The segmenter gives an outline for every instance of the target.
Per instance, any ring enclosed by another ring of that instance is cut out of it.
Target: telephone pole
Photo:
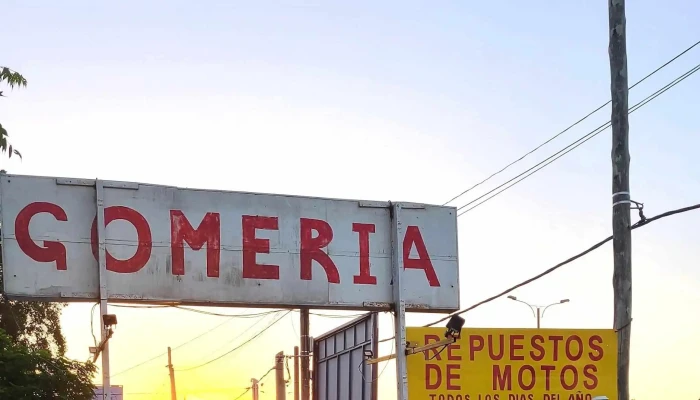
[[[252,388],[253,400],[259,400],[259,382],[257,379],[253,378],[251,380],[252,383],[251,388]]]
[[[300,367],[301,381],[301,400],[310,400],[310,371],[309,373],[310,355],[309,320],[309,308],[302,308],[300,311],[300,334],[301,348],[300,361],[301,369]]]
[[[284,353],[280,352],[276,354],[275,361],[276,385],[276,400],[286,400],[286,394],[284,376]]]
[[[294,400],[300,400],[300,386],[299,377],[300,377],[299,373],[300,373],[299,369],[300,365],[299,354],[300,354],[298,346],[294,346],[294,388],[293,392],[294,396]]]
[[[176,392],[175,379],[174,370],[172,362],[171,348],[169,346],[168,348],[168,364],[167,366],[169,370],[170,381],[171,391],[171,400],[177,400]]]
[[[629,379],[630,347],[632,312],[632,291],[631,234],[629,170],[630,159],[629,150],[628,99],[628,83],[625,4],[625,0],[608,0],[609,10],[609,54],[611,78],[612,130],[612,214],[614,265],[613,285],[614,289],[614,327],[617,332],[618,346],[617,384],[618,400],[629,400]]]

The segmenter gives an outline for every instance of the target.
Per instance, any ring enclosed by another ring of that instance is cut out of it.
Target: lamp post
[[[563,299],[558,302],[550,304],[546,306],[541,306],[533,305],[524,301],[518,299],[514,296],[508,296],[508,299],[522,303],[526,305],[530,308],[537,320],[537,328],[539,329],[541,325],[540,321],[544,316],[544,314],[549,307],[561,304],[567,303],[571,300],[567,299]]]

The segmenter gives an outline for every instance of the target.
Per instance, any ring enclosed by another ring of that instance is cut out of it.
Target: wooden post
[[[276,385],[276,400],[286,400],[286,390],[284,378],[284,352],[280,352],[276,354],[275,361]]]
[[[614,289],[614,327],[617,331],[618,345],[617,385],[618,393],[618,400],[629,400],[629,375],[632,308],[632,287],[631,234],[629,170],[630,159],[629,150],[628,99],[628,73],[627,66],[625,0],[608,0],[609,8],[609,53],[611,77],[612,122],[612,181],[613,203],[612,212],[614,267],[613,285]]]
[[[301,369],[300,367],[301,381],[301,400],[310,400],[310,374],[309,370],[310,358],[310,351],[309,346],[310,342],[309,337],[309,308],[302,308],[300,311],[300,342],[301,348],[300,361]]]
[[[170,381],[171,391],[171,400],[177,400],[174,370],[172,362],[171,349],[172,348],[168,347],[168,364],[167,366],[169,370]]]
[[[294,400],[300,400],[300,393],[299,391],[300,387],[299,376],[300,378],[299,371],[300,363],[299,356],[300,352],[299,351],[299,347],[295,345],[294,350],[294,388],[293,392],[294,396]]]

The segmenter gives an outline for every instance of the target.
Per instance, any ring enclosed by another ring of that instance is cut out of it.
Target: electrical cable
[[[443,345],[440,349],[440,350],[436,352],[433,356],[428,359],[428,360],[432,360],[439,356],[449,345]]]
[[[247,387],[245,391],[235,398],[234,400],[238,400],[240,399],[252,389],[252,387]]]
[[[121,304],[110,304],[110,306],[118,307],[123,308],[142,309],[159,308],[174,308],[196,313],[207,315],[223,317],[246,318],[256,318],[262,316],[273,314],[285,310],[279,309],[272,310],[251,314],[229,314],[219,313],[191,308],[183,306],[175,305],[161,305],[141,306]]]
[[[192,367],[181,369],[175,370],[179,372],[184,372],[189,371],[203,367],[221,359],[226,356],[232,353],[248,344],[264,333],[291,312],[290,310],[280,317],[271,323],[266,327],[246,341],[230,350],[217,357],[199,365]]]
[[[288,385],[291,381],[292,377],[291,376],[289,364],[289,358],[291,357],[285,357],[285,366],[288,378],[285,380],[285,384]]]
[[[372,383],[379,380],[379,379],[383,374],[389,364],[387,359],[387,361],[378,375],[377,378],[369,381],[365,379],[364,374],[362,370],[362,367],[366,361],[364,358],[363,358],[357,368],[363,381],[365,382]],[[393,354],[395,349],[395,341],[392,341],[392,347],[389,353],[389,354]],[[395,318],[393,314],[391,314],[393,319],[395,325]],[[378,343],[381,343],[382,341],[378,341]],[[387,341],[386,339],[383,341]],[[389,339],[393,339],[393,336],[392,338]]]
[[[489,176],[481,181],[470,187],[443,204],[443,206],[448,204],[457,199],[501,173],[515,164],[521,161],[529,155],[533,153],[579,124],[612,102],[609,99],[608,101],[592,111],[560,132],[534,148],[519,158]],[[700,41],[698,41],[659,67],[631,86],[630,86],[629,90],[640,84],[650,77],[676,60],[698,45]]]
[[[261,378],[257,380],[258,383],[262,382],[262,381],[265,377],[269,375],[269,373],[276,369],[273,367],[267,371]],[[237,400],[241,398],[251,390],[252,390],[252,385],[251,387],[247,387],[246,390],[233,400]]]
[[[609,121],[583,136],[574,142],[561,149],[549,157],[536,164],[527,170],[471,201],[457,208],[458,213],[458,217],[474,209],[519,183],[523,180],[549,165],[607,129],[611,125]],[[700,69],[700,63],[696,66],[636,104],[628,110],[628,114],[631,114],[692,75]],[[488,198],[463,211],[460,211],[471,205],[484,198]],[[504,190],[498,190],[505,186]],[[491,196],[488,195],[497,192]]]
[[[430,324],[424,325],[424,327],[429,327],[445,321],[454,316],[463,314],[485,304],[495,300],[519,288],[535,281],[574,261],[595,250],[614,238],[609,236],[582,252],[577,254],[537,275],[507,289],[498,294],[492,296],[458,312],[452,313]],[[647,225],[653,222],[666,217],[695,210],[700,209],[700,204],[691,206],[682,208],[666,212],[650,218],[646,218],[640,213],[642,217],[639,221],[630,227],[630,231]]]
[[[214,316],[226,317],[249,318],[253,318],[265,315],[273,314],[277,312],[284,311],[283,309],[278,309],[252,314],[225,314],[191,308],[174,304],[172,305],[146,305],[142,306],[138,305],[122,304],[110,304],[110,306],[122,308],[142,309],[163,308],[175,308],[191,312]],[[354,318],[364,316],[365,313],[350,314],[346,315],[338,314],[325,314],[310,312],[311,315],[327,318]],[[299,312],[295,308],[294,312]]]
[[[90,322],[91,334],[94,342],[94,346],[97,348],[98,344],[94,331],[94,313],[95,309],[99,304],[100,303],[96,303],[92,306],[91,311]]]
[[[110,304],[110,306],[125,308],[142,308],[146,309],[155,308],[177,308],[189,311],[198,312],[204,314],[225,317],[230,319],[184,342],[177,346],[172,348],[173,351],[203,336],[231,321],[236,318],[245,318],[262,317],[279,313],[285,310],[274,310],[253,314],[223,314],[210,312],[172,305],[161,305],[139,306],[120,304]],[[168,354],[165,352],[145,360],[116,373],[111,375],[111,377],[123,374],[157,359]],[[361,314],[344,316],[342,315],[330,315],[313,313],[313,315],[323,317],[336,318],[354,317]],[[246,332],[255,325],[263,320],[263,318],[252,325],[246,330],[242,334]],[[232,339],[234,340],[240,337],[240,335]],[[96,343],[96,339],[93,332],[93,337]],[[289,313],[288,311],[285,316]]]
[[[200,338],[213,331],[234,320],[236,317],[232,317],[227,320],[219,324],[184,342],[179,345],[172,348],[171,350],[175,350],[180,348]],[[125,369],[114,374],[110,375],[110,377],[114,377],[130,371],[134,369],[157,359],[166,355],[167,355],[167,351],[153,357],[131,366]]]
[[[366,313],[350,314],[346,315],[338,314],[323,314],[311,312],[309,312],[310,315],[319,316],[317,317],[334,318],[341,318],[339,319],[346,318],[356,318],[361,317],[366,315]]]
[[[292,331],[293,331],[295,336],[299,339],[301,339],[301,338],[298,331],[297,330],[294,323],[294,318],[290,318],[291,325],[292,327]]]
[[[213,316],[227,317],[244,318],[255,318],[261,316],[273,314],[284,310],[279,309],[262,312],[253,314],[225,314],[212,312],[203,310],[199,310],[182,306],[174,306],[176,308],[196,313]]]
[[[519,183],[523,180],[542,169],[563,156],[600,133],[610,126],[610,120],[568,146],[517,176],[488,192],[476,199],[458,208],[458,211],[464,208],[504,186],[517,179],[515,182],[475,205],[459,213],[458,217],[474,209]],[[516,289],[542,277],[552,272],[562,266],[577,259],[601,246],[613,237],[609,237],[604,241],[598,243],[584,252],[548,270],[543,273],[500,294],[476,304],[462,311],[448,315],[448,316],[426,326],[431,326],[441,322],[445,321],[455,315],[459,315],[498,298]],[[630,108],[628,113],[630,114],[647,104],[696,72],[700,69],[700,64],[699,64]],[[380,343],[395,339],[393,336],[379,341]],[[645,224],[651,221],[656,219],[647,219]],[[632,228],[633,229],[642,225],[640,225]],[[699,43],[694,44],[691,48]]]
[[[207,359],[211,357],[214,353],[218,353],[221,349],[226,347],[240,338],[246,333],[263,321],[268,317],[265,316],[249,326],[239,334],[229,340],[221,345],[211,352],[204,357],[199,358],[201,359]],[[275,316],[279,315],[279,311],[275,314],[271,314]]]

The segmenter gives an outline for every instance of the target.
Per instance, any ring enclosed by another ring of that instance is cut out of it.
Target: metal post
[[[541,318],[541,308],[539,307],[537,307],[537,327],[539,330],[541,326],[540,322]]]
[[[168,349],[168,365],[170,381],[171,391],[171,400],[175,400],[177,399],[176,390],[175,379],[174,370],[172,362],[171,348],[169,346]]]
[[[102,321],[101,332],[101,341],[102,347],[101,351],[102,363],[102,372],[103,399],[111,400],[110,372],[109,351],[109,333],[105,326],[103,319],[104,315],[108,314],[108,301],[107,280],[106,257],[105,231],[104,208],[104,186],[101,180],[95,179],[96,197],[96,217],[98,248],[98,267],[99,287],[100,309],[100,321]]]
[[[611,115],[612,137],[612,182],[613,202],[612,213],[614,268],[613,284],[614,290],[614,327],[617,332],[618,346],[617,382],[618,400],[629,400],[629,364],[632,312],[632,282],[630,201],[629,168],[630,161],[629,148],[628,99],[628,83],[625,4],[625,0],[609,0],[609,54],[611,78],[611,99],[612,111]]]
[[[378,313],[373,312],[371,321],[372,321],[373,328],[371,346],[373,354],[379,356],[379,332]],[[378,400],[378,368],[374,367],[371,370],[372,383],[371,384],[371,400]]]
[[[300,311],[300,338],[301,352],[300,356],[301,358],[300,362],[301,386],[301,400],[310,400],[310,375],[309,371],[310,357],[310,351],[309,347],[310,343],[309,336],[309,310],[303,307]]]
[[[405,355],[406,341],[405,301],[402,298],[402,277],[404,268],[402,246],[401,239],[404,235],[404,228],[401,222],[400,216],[402,208],[400,204],[392,203],[390,211],[392,222],[392,260],[393,282],[393,295],[395,318],[395,340],[396,362],[397,392],[397,400],[408,400],[408,387],[406,353]]]
[[[276,387],[276,400],[286,400],[286,394],[284,378],[284,356],[283,352],[278,352],[275,358]]]
[[[299,347],[295,345],[294,350],[294,391],[293,389],[294,396],[294,400],[300,400],[300,392],[299,371],[300,364],[299,363]]]

